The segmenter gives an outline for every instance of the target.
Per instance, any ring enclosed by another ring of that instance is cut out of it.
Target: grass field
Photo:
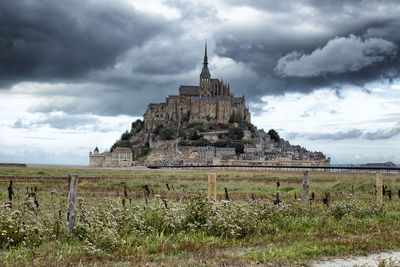
[[[100,265],[123,266],[129,264],[146,265],[268,265],[309,265],[312,260],[330,257],[359,254],[400,248],[400,174],[384,174],[384,183],[392,194],[392,199],[386,194],[383,208],[376,207],[375,174],[310,172],[310,196],[314,193],[315,199],[304,206],[300,203],[302,172],[286,172],[251,170],[240,171],[220,170],[202,171],[182,170],[120,170],[12,168],[0,168],[0,203],[9,203],[7,188],[11,179],[15,195],[11,207],[0,207],[0,264],[5,266],[32,265],[37,266]],[[77,216],[76,227],[72,235],[67,235],[65,222],[68,186],[67,177],[69,173],[79,174]],[[207,175],[210,171],[217,173],[217,204],[206,201]],[[35,193],[37,203],[28,195],[31,191]],[[327,206],[322,202],[327,193],[329,194]],[[229,201],[225,200],[225,187],[229,195]]]

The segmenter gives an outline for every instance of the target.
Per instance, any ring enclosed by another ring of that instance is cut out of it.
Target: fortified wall
[[[96,147],[93,152],[89,152],[89,167],[130,167],[134,165],[131,148],[122,147],[118,147],[111,152],[106,152],[100,153],[98,148]]]

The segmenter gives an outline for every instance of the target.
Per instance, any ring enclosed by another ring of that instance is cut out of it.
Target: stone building
[[[196,156],[196,163],[201,164],[211,164],[215,163],[215,160],[220,160],[235,159],[236,157],[235,148],[233,147],[220,147],[208,146],[206,147],[198,147],[195,154],[192,151],[192,154]]]
[[[206,44],[203,66],[200,76],[200,80],[199,85],[181,85],[179,88],[179,95],[171,95],[167,97],[165,103],[149,104],[144,116],[144,125],[147,132],[150,132],[160,125],[169,126],[174,126],[185,120],[191,122],[205,122],[228,123],[233,114],[239,117],[246,122],[250,122],[251,116],[249,110],[245,104],[245,97],[236,97],[231,93],[229,84],[224,83],[222,79],[213,79],[208,68],[207,47]]]
[[[200,147],[198,150],[197,158],[197,162],[201,163],[210,164],[213,162],[213,158],[215,157],[215,147],[213,146],[209,146],[205,147]]]
[[[236,158],[236,154],[235,149],[234,147],[216,147],[215,150],[215,157],[225,160],[228,159],[232,159]]]
[[[111,152],[107,152],[99,153],[99,150],[96,146],[93,153],[91,151],[89,154],[89,167],[128,167],[133,166],[132,149],[125,147],[117,147]]]

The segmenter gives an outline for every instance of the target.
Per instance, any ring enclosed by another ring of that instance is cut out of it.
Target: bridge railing
[[[378,166],[351,166],[333,165],[327,166],[305,165],[294,166],[280,165],[161,165],[157,166],[148,166],[149,168],[153,168],[157,169],[166,168],[192,169],[257,169],[288,170],[314,170],[334,172],[362,172],[379,173],[383,172],[390,173],[400,173],[400,167]]]

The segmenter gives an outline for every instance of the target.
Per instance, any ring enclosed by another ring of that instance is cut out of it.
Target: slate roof
[[[223,97],[194,97],[191,99],[196,100],[213,100],[226,101],[230,101],[229,98]]]
[[[240,104],[242,100],[242,98],[240,97],[235,97],[234,99],[234,103]]]
[[[198,152],[201,152],[199,153],[204,152],[202,153],[207,152],[213,152],[215,151],[215,147],[213,146],[209,146],[205,147],[199,147]]]
[[[203,66],[202,71],[200,75],[201,76],[211,76],[209,70],[207,66],[205,66],[207,65]]]
[[[230,152],[235,151],[235,148],[233,147],[216,147],[216,151],[218,152],[219,151],[232,151]]]
[[[198,96],[200,87],[199,86],[185,85],[181,85],[179,88],[179,95],[194,96]]]
[[[199,86],[185,85],[181,85],[179,88],[179,90],[199,90]]]

